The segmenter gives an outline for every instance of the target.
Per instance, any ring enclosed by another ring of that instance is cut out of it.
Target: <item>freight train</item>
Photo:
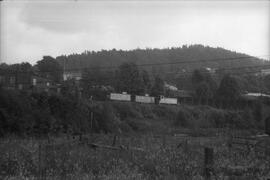
[[[173,105],[177,105],[178,103],[178,102],[177,98],[170,98],[162,96],[157,97],[153,97],[146,94],[145,96],[138,95],[134,95],[128,94],[124,92],[122,94],[118,93],[110,93],[109,99],[113,101],[125,101],[141,103],[154,104],[162,104]]]

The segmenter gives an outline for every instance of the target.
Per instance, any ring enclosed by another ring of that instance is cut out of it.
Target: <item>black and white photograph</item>
[[[7,180],[270,180],[270,0],[98,0],[0,0],[0,179]]]

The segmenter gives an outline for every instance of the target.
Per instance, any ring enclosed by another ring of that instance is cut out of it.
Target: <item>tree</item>
[[[199,70],[197,69],[193,71],[192,78],[192,84],[195,85],[198,83],[202,82],[203,80],[204,82],[204,76],[202,72]]]
[[[151,90],[151,94],[152,96],[156,96],[156,97],[160,95],[164,95],[164,83],[163,79],[162,79],[158,76],[156,76],[155,79],[154,83]]]
[[[124,63],[120,65],[118,71],[116,71],[116,89],[121,92],[125,91],[126,92],[133,94],[142,94],[144,91],[144,87],[141,85],[143,85],[142,80],[140,75],[139,70],[136,64],[132,63]]]
[[[263,114],[262,109],[263,105],[261,101],[259,100],[258,100],[254,102],[253,115],[254,119],[258,122],[262,122],[261,121],[263,118]]]
[[[196,95],[200,100],[205,99],[209,99],[213,97],[213,93],[207,82],[204,81],[198,84],[197,85],[195,90],[196,94]]]
[[[0,69],[5,70],[7,70],[13,72],[19,72],[23,73],[28,72],[32,72],[33,70],[33,68],[31,64],[27,62],[23,62],[21,63],[13,64],[9,65],[5,63],[0,64]]]
[[[62,79],[63,70],[59,63],[53,58],[50,56],[43,56],[43,59],[39,61],[38,61],[36,65],[41,74],[47,77],[48,78],[50,78],[56,82],[60,82]]]
[[[199,70],[197,69],[193,72],[191,80],[192,79],[193,88],[195,92],[196,97],[201,101],[203,99],[208,99],[206,100],[213,98],[217,89],[217,87],[216,83],[209,72],[203,69]]]
[[[240,98],[241,92],[239,85],[237,82],[237,80],[233,77],[229,75],[225,75],[221,81],[220,85],[218,89],[217,94],[218,98],[229,100],[235,100]]]
[[[145,93],[149,93],[149,92],[151,89],[151,83],[149,75],[147,71],[143,70],[141,74],[144,87],[144,91]]]
[[[81,82],[82,87],[83,91],[84,92],[82,93],[88,97],[92,96],[95,99],[101,100],[105,100],[106,99],[106,95],[111,91],[112,91],[112,80],[113,82],[112,75],[114,73],[106,71],[102,71],[98,66],[97,68],[93,68],[86,70],[83,71]]]
[[[264,86],[268,89],[266,90],[270,91],[270,75],[268,75],[264,77],[263,82],[264,80]]]

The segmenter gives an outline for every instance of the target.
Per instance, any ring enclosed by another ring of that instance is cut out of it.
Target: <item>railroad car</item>
[[[131,101],[131,95],[124,92],[122,94],[118,93],[110,93],[110,100],[123,101]]]
[[[147,96],[140,96],[136,95],[135,98],[135,102],[141,103],[145,103],[154,104],[155,102],[155,97]]]
[[[161,95],[159,102],[159,104],[163,104],[176,105],[178,104],[177,98],[169,98],[162,96]]]

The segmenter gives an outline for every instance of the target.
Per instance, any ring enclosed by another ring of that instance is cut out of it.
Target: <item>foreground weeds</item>
[[[197,137],[179,138],[171,136],[155,137],[150,135],[134,136],[130,137],[126,136],[117,139],[114,147],[122,147],[117,150],[91,147],[89,143],[101,144],[111,146],[113,141],[113,135],[92,135],[80,141],[76,140],[71,141],[64,138],[55,139],[54,141],[49,143],[45,140],[21,139],[2,140],[0,146],[0,179],[100,179],[104,180],[109,179],[170,179],[204,179],[204,147],[206,146],[214,148],[214,164],[212,172],[212,179],[227,179],[231,177],[247,179],[262,179],[270,176],[270,160],[269,156],[259,157],[252,149],[248,149],[244,147],[236,148],[227,146],[226,137]]]

